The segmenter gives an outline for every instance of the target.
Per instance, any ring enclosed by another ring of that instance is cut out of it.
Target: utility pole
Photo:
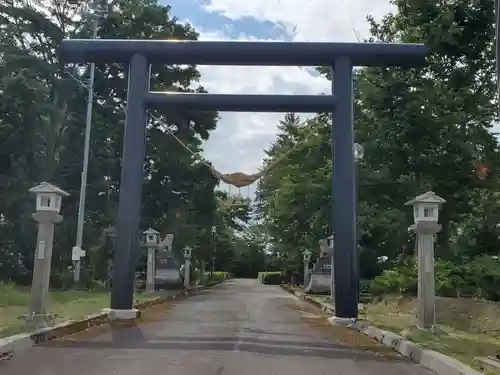
[[[90,142],[93,102],[93,90],[95,75],[95,63],[91,63],[90,68],[90,74],[88,86],[88,93],[86,119],[84,149],[83,166],[81,177],[81,182],[79,203],[76,242],[72,254],[72,259],[74,263],[74,270],[73,277],[75,284],[80,281],[81,262],[80,260],[82,256],[85,256],[85,252],[82,248],[84,223],[85,219],[85,212],[86,194],[88,170],[89,160]],[[92,39],[96,39],[97,35],[98,23],[97,16],[93,13],[92,26]]]

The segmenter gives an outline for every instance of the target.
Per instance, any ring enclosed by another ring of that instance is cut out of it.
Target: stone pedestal
[[[185,260],[184,275],[184,287],[185,289],[189,289],[190,287],[190,278],[191,264],[191,260],[186,258]]]
[[[334,300],[335,289],[335,285],[334,268],[334,257],[332,254],[330,257],[330,293],[332,300],[332,304]]]
[[[310,276],[310,272],[309,267],[310,261],[308,260],[304,260],[304,287],[307,287],[309,284]]]
[[[199,280],[201,285],[205,285],[206,284],[206,280],[205,273],[206,264],[205,260],[201,260],[200,263],[200,271]]]
[[[151,293],[155,291],[155,256],[156,248],[150,247],[148,248],[147,261],[147,266],[146,287],[146,291]]]
[[[103,313],[107,314],[108,318],[112,321],[121,320],[132,320],[138,318],[140,314],[139,310],[135,309],[115,309],[107,308],[102,310]]]
[[[418,273],[418,294],[417,317],[417,327],[424,329],[432,329],[435,325],[435,287],[434,264],[434,235],[441,230],[441,225],[433,222],[419,222],[410,227],[417,235],[416,241],[417,247]]]
[[[46,312],[49,288],[51,265],[51,261],[53,246],[54,224],[62,221],[62,216],[53,211],[39,211],[31,215],[38,222],[38,230],[36,247],[34,261],[30,308],[26,318],[27,324],[37,327],[41,327],[51,323],[52,318]]]

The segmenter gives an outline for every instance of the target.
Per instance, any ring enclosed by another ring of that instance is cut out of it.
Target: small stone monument
[[[165,247],[168,251],[172,251],[172,247],[174,238],[174,234],[166,234],[166,235],[163,241],[162,242],[165,246]]]
[[[330,250],[329,252],[327,239],[325,239],[320,241],[320,255],[317,261],[313,266],[313,269],[310,276],[309,283],[305,287],[305,292],[315,294],[330,294],[331,288],[331,275],[332,271]]]
[[[173,255],[172,247],[174,238],[174,234],[167,234],[163,240],[158,245],[155,257],[155,271],[154,275],[155,279],[155,285],[156,289],[177,290],[182,290],[182,283],[180,273],[180,265]]]
[[[145,243],[147,248],[148,253],[147,254],[146,291],[151,293],[155,291],[155,260],[156,252],[158,245],[158,238],[159,232],[151,228],[143,232],[146,237]]]
[[[418,265],[418,295],[417,322],[418,328],[427,329],[433,329],[435,325],[435,289],[434,266],[434,240],[435,234],[441,230],[441,226],[438,222],[440,206],[447,201],[430,191],[404,203],[408,206],[413,206],[414,224],[408,228],[415,232],[417,236],[416,241]]]

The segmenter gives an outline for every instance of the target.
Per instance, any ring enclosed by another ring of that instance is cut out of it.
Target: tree
[[[2,42],[0,58],[0,89],[4,92],[0,97],[0,140],[3,146],[0,152],[0,196],[5,198],[0,199],[0,257],[2,277],[20,279],[20,273],[29,276],[35,238],[34,224],[30,216],[33,205],[27,190],[43,179],[53,182],[72,194],[63,203],[64,222],[57,227],[53,260],[54,276],[66,272],[70,261],[70,249],[74,244],[82,159],[88,70],[81,67],[59,65],[56,49],[63,38],[90,38],[90,21],[86,16],[87,2],[6,0],[0,7],[0,35]],[[173,111],[152,114],[148,127],[142,218],[142,227],[153,225],[163,230],[177,229],[181,245],[184,232],[192,228],[190,240],[199,241],[216,207],[214,193],[217,182],[206,168],[193,165],[191,156],[165,131],[175,124],[178,128],[176,135],[197,152],[201,150],[201,140],[206,140],[216,125],[217,114],[213,112]],[[89,175],[88,180],[84,249],[101,254],[106,246],[102,241],[103,229],[114,223],[117,212],[127,80],[126,68],[118,64],[96,66]],[[112,3],[102,2],[97,32],[100,38],[197,39],[198,33],[188,24],[183,24],[171,14],[169,7],[161,5],[155,0],[117,0]],[[190,91],[200,75],[195,66],[158,65],[152,67],[152,89],[173,89],[183,92]],[[83,273],[92,273],[95,267],[94,261],[106,261],[96,254],[89,254]],[[177,211],[191,214],[181,217],[174,216]],[[106,258],[113,256],[106,249]],[[195,91],[205,91],[200,85]]]
[[[440,220],[443,226],[437,250],[438,256],[453,257],[458,253],[449,244],[454,231],[468,215],[478,203],[484,208],[494,200],[491,194],[498,182],[499,151],[497,142],[490,130],[495,117],[495,104],[490,98],[496,98],[493,56],[493,5],[490,1],[460,0],[438,3],[427,0],[394,0],[398,12],[385,16],[379,24],[369,17],[372,36],[367,42],[424,42],[429,50],[428,64],[424,69],[370,68],[357,71],[355,77],[355,113],[356,141],[364,146],[364,159],[358,162],[359,208],[361,259],[361,276],[371,278],[392,263],[396,263],[413,253],[414,240],[406,228],[412,221],[410,210],[404,208],[404,202],[427,190],[432,190],[448,200]],[[258,188],[258,212],[273,239],[273,246],[296,260],[301,249],[309,245],[316,249],[317,239],[326,236],[331,216],[331,186],[330,135],[331,117],[320,113],[310,120],[296,122],[292,116],[287,116],[281,124],[278,139],[268,152],[271,162],[280,160],[271,173],[263,178]],[[485,181],[480,180],[474,170],[475,166],[486,162],[490,173]],[[492,224],[500,219],[495,211],[489,209],[487,223],[480,219],[493,236]],[[483,247],[461,251],[479,254],[485,252]],[[318,69],[325,77],[332,79],[323,69]],[[488,247],[496,246],[496,239]]]
[[[259,272],[266,269],[266,252],[267,240],[264,228],[260,225],[256,224],[254,225],[250,225],[248,228],[235,238],[235,252],[232,267],[232,272],[235,277],[256,278]]]
[[[422,69],[366,69],[362,71],[358,80],[360,117],[357,123],[358,137],[365,147],[364,166],[369,170],[381,172],[386,183],[377,187],[371,186],[370,191],[359,194],[369,194],[373,203],[385,206],[395,213],[402,208],[404,201],[426,190],[432,190],[448,200],[440,220],[443,225],[437,255],[450,255],[448,244],[453,220],[463,213],[471,211],[471,190],[482,185],[473,170],[476,163],[487,162],[494,171],[498,163],[498,144],[489,130],[495,118],[495,106],[491,99],[495,94],[495,84],[493,72],[493,4],[487,1],[469,1],[459,0],[443,3],[418,0],[408,1],[393,1],[399,12],[385,16],[380,24],[369,18],[372,36],[370,42],[385,41],[424,42],[430,51],[428,65]],[[396,235],[402,240],[405,228],[400,228],[398,232],[391,231],[390,237]],[[402,216],[396,214],[393,219],[400,220]],[[412,250],[412,244],[405,250]]]

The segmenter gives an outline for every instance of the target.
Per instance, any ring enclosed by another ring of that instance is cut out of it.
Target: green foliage
[[[54,287],[64,289],[71,285],[71,276],[68,270],[75,238],[83,152],[89,70],[59,64],[57,50],[63,38],[87,38],[91,36],[90,17],[79,17],[88,11],[87,2],[50,0],[46,1],[5,0],[0,6],[0,37],[2,44],[0,61],[0,145],[0,279],[30,284],[36,229],[31,214],[35,203],[27,190],[45,179],[71,193],[62,203],[63,222],[56,227],[51,283]],[[207,261],[217,259],[219,269],[230,269],[234,248],[230,239],[238,228],[233,219],[238,216],[240,224],[249,220],[249,207],[244,207],[237,212],[221,209],[215,189],[218,182],[206,166],[194,162],[191,155],[164,129],[177,125],[176,136],[196,152],[202,151],[201,144],[216,127],[217,113],[189,111],[152,112],[147,132],[146,154],[141,215],[141,229],[152,227],[163,233],[175,233],[174,250],[178,257],[184,246],[192,246],[195,258]],[[89,287],[97,280],[106,281],[108,274],[108,261],[113,259],[114,246],[102,229],[114,224],[117,213],[121,168],[124,116],[127,86],[127,67],[118,64],[96,65],[94,96],[83,247],[88,251],[83,261],[82,276]],[[97,34],[102,39],[174,39],[195,40],[199,35],[190,24],[182,23],[172,14],[169,6],[162,5],[156,0],[116,0],[111,8],[104,4],[98,9]],[[151,89],[156,90],[174,89],[181,92],[206,91],[197,82],[201,75],[195,66],[177,66],[157,64],[152,66]],[[146,261],[145,249],[140,248],[138,271],[144,270]],[[217,226],[217,237],[212,240],[211,225]]]
[[[372,281],[370,280],[360,280],[359,290],[360,294],[367,293],[369,293],[371,288],[371,285]]]
[[[269,276],[283,276],[283,272],[281,271],[266,271],[264,272],[259,272],[257,277],[260,282],[260,283],[264,283],[264,279]]]
[[[190,281],[189,279],[191,285],[196,283],[200,278],[200,271],[199,269],[194,267],[192,263],[191,264],[190,272],[189,277],[190,275]]]
[[[497,100],[494,57],[493,2],[480,0],[457,0],[446,2],[434,2],[426,0],[393,0],[396,11],[383,17],[380,23],[368,16],[372,36],[365,42],[422,42],[429,50],[428,65],[420,69],[376,68],[358,69],[355,74],[355,139],[364,147],[364,158],[357,163],[360,258],[360,277],[369,281],[379,275],[371,289],[376,293],[380,290],[396,293],[414,293],[416,286],[415,265],[404,261],[414,256],[414,235],[406,229],[413,221],[411,210],[403,205],[406,201],[430,189],[447,200],[440,214],[442,229],[437,238],[436,253],[439,258],[437,280],[441,294],[456,294],[457,290],[474,295],[493,296],[481,275],[462,265],[484,264],[473,269],[484,273],[486,265],[477,260],[482,256],[498,255],[499,244],[500,203],[498,197],[500,151],[497,139],[490,129],[497,119]],[[282,263],[279,268],[297,272],[301,267],[301,251],[308,249],[318,254],[317,241],[331,233],[331,186],[332,178],[331,149],[331,127],[343,125],[333,124],[330,116],[321,113],[306,121],[288,113],[279,125],[278,140],[268,149],[268,165],[281,160],[260,182],[257,191],[257,212],[271,238],[269,247]],[[470,293],[467,288],[450,285],[455,277],[473,281],[463,281],[468,285],[482,284]],[[481,162],[490,168],[486,179],[479,179],[474,169]],[[331,80],[328,70],[318,69],[324,76]],[[454,266],[449,269],[445,267],[446,261]]]
[[[235,252],[231,267],[231,273],[236,278],[256,278],[259,272],[266,269],[266,263],[268,255],[266,254],[267,238],[264,229],[261,225],[255,224],[250,226],[238,235],[234,237]]]
[[[284,280],[284,276],[283,272],[275,271],[271,271],[269,272],[260,272],[258,276],[258,277],[262,284],[275,285],[280,285]]]
[[[0,307],[19,306],[24,306],[28,305],[30,301],[30,297],[28,293],[24,292],[18,287],[12,283],[0,283]]]
[[[229,278],[229,273],[224,271],[215,271],[211,273],[210,274],[208,280],[209,281],[220,281],[225,280]]]
[[[417,289],[417,268],[412,258],[408,265],[407,264],[393,268],[394,269],[384,270],[382,274],[374,279],[371,285],[370,292],[376,296],[386,294],[416,295]]]
[[[498,271],[491,255],[499,256],[500,220],[500,148],[490,128],[498,119],[494,56],[493,2],[482,0],[455,0],[442,3],[428,0],[393,0],[396,11],[377,22],[368,17],[372,35],[367,42],[424,42],[429,50],[428,65],[422,69],[368,68],[355,71],[355,138],[364,148],[364,158],[357,163],[358,180],[361,279],[375,279],[371,288],[374,293],[415,293],[416,281],[414,254],[414,235],[406,230],[412,221],[411,212],[403,202],[430,189],[447,200],[439,219],[443,227],[437,239],[436,285],[440,295],[471,295],[484,298],[498,299]],[[259,181],[255,211],[259,223],[250,225],[252,208],[225,206],[226,193],[215,190],[218,182],[204,164],[194,162],[190,154],[164,130],[177,125],[176,136],[196,152],[202,151],[202,143],[216,127],[217,113],[188,111],[154,112],[148,125],[141,227],[175,234],[174,251],[180,259],[183,246],[193,246],[195,259],[211,269],[228,270],[236,277],[256,277],[261,270],[281,270],[286,277],[302,273],[302,252],[308,248],[318,255],[318,240],[331,234],[332,128],[331,116],[322,113],[306,120],[289,113],[280,123],[277,141],[267,150],[266,164],[274,167]],[[0,217],[0,280],[30,284],[36,229],[31,216],[33,200],[26,191],[44,179],[56,184],[71,194],[62,204],[65,220],[56,228],[51,285],[65,290],[71,283],[69,250],[74,244],[82,161],[88,70],[59,64],[56,51],[63,38],[90,38],[89,20],[73,17],[85,8],[85,2],[49,0],[40,5],[38,1],[6,0],[0,6],[0,91]],[[121,64],[97,65],[83,248],[88,251],[81,271],[87,287],[95,287],[95,281],[105,281],[114,247],[102,229],[114,224],[117,213],[127,81],[127,72]],[[99,38],[198,39],[198,32],[171,14],[171,9],[155,0],[116,0],[112,9],[99,9],[106,15],[98,19]],[[181,92],[204,91],[203,87],[192,88],[201,76],[196,66],[153,65],[151,89],[174,89]],[[487,163],[490,173],[484,180],[478,179],[473,167],[478,163]],[[140,249],[138,271],[145,269],[145,249]],[[319,69],[330,80],[329,73]]]
[[[446,297],[470,297],[479,298],[496,301],[500,301],[500,262],[496,259],[489,256],[478,256],[469,262],[462,264],[458,264],[448,260],[437,259],[435,266],[436,295]],[[374,279],[371,285],[370,291],[373,295],[398,294],[415,296],[417,292],[417,268],[413,258],[408,263],[385,271]]]

